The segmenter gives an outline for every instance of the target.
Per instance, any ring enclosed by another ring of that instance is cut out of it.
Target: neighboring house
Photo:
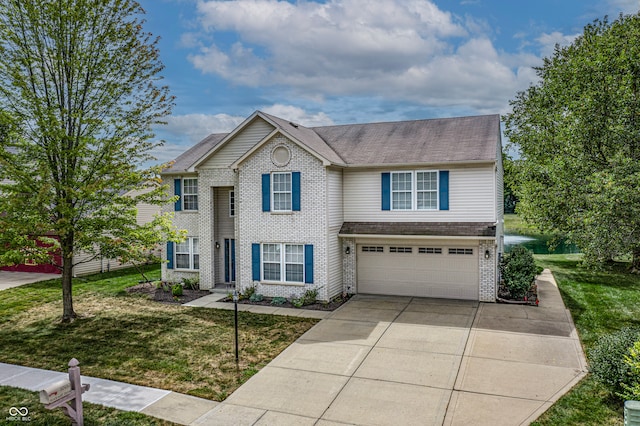
[[[130,264],[124,264],[115,259],[111,259],[99,256],[95,257],[85,252],[74,255],[73,263],[82,262],[77,264],[73,270],[73,276],[79,276],[102,272],[106,272],[111,270],[120,269],[133,266]],[[39,264],[27,262],[29,263],[10,266],[0,267],[0,270],[19,272],[32,272],[58,274],[63,272],[53,264]],[[159,206],[141,202],[136,205],[137,211],[137,223],[140,225],[152,221],[155,214],[161,213]],[[58,253],[51,253],[53,262],[61,266],[62,258]],[[124,195],[139,195],[141,191],[130,191]],[[54,234],[49,236],[56,238]]]
[[[240,291],[254,285],[262,295],[288,297],[312,289],[318,290],[318,300],[328,300],[344,292],[495,301],[499,258],[503,250],[503,220],[501,143],[499,115],[319,127],[309,128],[257,111],[229,134],[212,134],[178,157],[162,176],[180,200],[167,208],[175,212],[174,225],[189,232],[187,241],[178,244],[167,243],[162,278],[171,281],[197,276],[203,289],[212,289],[216,284],[235,283]]]

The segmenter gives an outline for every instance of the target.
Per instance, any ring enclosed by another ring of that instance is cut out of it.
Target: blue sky
[[[146,13],[145,29],[160,38],[160,56],[166,67],[162,75],[176,97],[176,105],[167,125],[156,129],[157,136],[167,142],[154,152],[159,161],[169,161],[210,133],[228,132],[257,109],[309,126],[502,113],[509,112],[509,100],[537,80],[533,67],[541,65],[543,58],[552,54],[555,44],[568,45],[587,24],[606,15],[615,20],[620,13],[637,13],[640,9],[640,0],[310,0],[303,1],[267,0],[139,0]]]

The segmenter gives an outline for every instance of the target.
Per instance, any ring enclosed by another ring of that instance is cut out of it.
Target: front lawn
[[[586,351],[591,348],[600,336],[610,333],[626,326],[640,326],[640,276],[627,273],[627,264],[620,263],[601,271],[592,271],[580,266],[580,255],[535,255],[537,263],[543,267],[551,269],[560,289],[565,304],[571,313],[581,340]],[[543,425],[562,425],[569,424],[592,425],[623,425],[623,403],[589,375],[555,404],[534,424]]]
[[[74,309],[81,317],[69,325],[59,322],[62,311],[61,292],[59,280],[36,283],[0,292],[0,362],[66,372],[68,361],[73,357],[79,359],[82,374],[102,378],[165,389],[214,400],[221,401],[317,322],[317,320],[239,312],[240,364],[236,366],[234,350],[234,312],[230,311],[160,304],[135,295],[128,295],[124,289],[137,283],[141,276],[132,270],[96,275],[74,281]],[[159,267],[154,266],[148,274],[153,279],[159,278]]]

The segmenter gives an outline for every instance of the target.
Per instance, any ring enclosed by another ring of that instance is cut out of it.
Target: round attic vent
[[[280,167],[284,166],[288,164],[291,158],[291,154],[288,148],[283,145],[279,145],[273,149],[271,156],[272,161],[275,165]]]

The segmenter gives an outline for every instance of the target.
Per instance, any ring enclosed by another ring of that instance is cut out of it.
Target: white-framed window
[[[438,171],[403,171],[401,172],[391,172],[391,210],[438,210]]]
[[[175,245],[175,261],[176,269],[184,269],[195,270],[199,269],[199,239],[194,237],[189,237],[184,241]]]
[[[436,210],[438,207],[438,173],[435,171],[416,171],[416,208],[419,210]]]
[[[182,194],[183,206],[183,210],[198,210],[198,182],[197,178],[186,178],[182,180],[183,187]]]
[[[304,283],[304,245],[300,244],[262,243],[262,263],[261,267],[262,271],[262,279],[266,281],[273,281],[297,283]]]
[[[412,210],[413,189],[412,188],[413,172],[392,172],[391,177],[392,210]]]
[[[230,217],[234,217],[235,215],[235,192],[234,190],[230,190],[229,193],[229,215]]]
[[[292,211],[292,172],[274,172],[271,179],[272,183],[271,192],[273,211]]]

